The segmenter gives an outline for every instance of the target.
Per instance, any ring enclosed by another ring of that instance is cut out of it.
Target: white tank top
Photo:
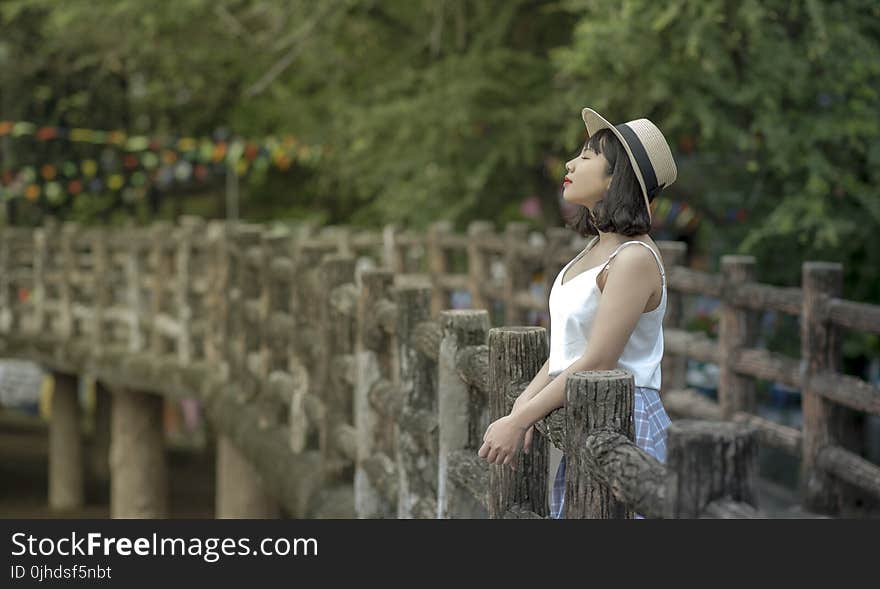
[[[621,243],[604,263],[582,272],[562,283],[566,270],[592,248],[599,237],[595,237],[591,243],[559,272],[551,288],[549,296],[550,326],[550,346],[548,372],[550,376],[554,376],[566,368],[584,353],[594,317],[602,294],[596,282],[596,278],[604,266],[611,261],[621,248],[631,243],[639,243],[648,248],[654,256],[660,268],[662,283],[662,295],[660,304],[653,310],[642,313],[619,359],[617,367],[626,369],[633,373],[635,386],[648,387],[661,390],[661,362],[664,348],[662,324],[667,303],[665,273],[659,258],[648,244],[637,240]]]

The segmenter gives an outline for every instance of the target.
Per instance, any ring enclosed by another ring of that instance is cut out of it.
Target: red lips
[[[573,182],[566,176],[564,179],[564,180],[563,184],[567,184]]]

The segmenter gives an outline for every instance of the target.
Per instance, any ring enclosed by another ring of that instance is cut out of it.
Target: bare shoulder
[[[660,253],[660,249],[651,237],[647,235],[643,235],[632,238],[616,251],[614,259],[619,261],[628,260],[627,265],[636,268],[640,265],[645,265],[647,261],[652,264],[656,264],[654,256],[646,248],[640,247],[629,242],[639,241],[643,243],[655,253],[662,263],[662,257]]]
[[[644,248],[636,246],[636,247],[629,246],[621,248],[617,257],[623,256],[626,250],[631,250],[627,255],[631,259],[645,258],[650,260],[654,260],[654,256]],[[656,255],[662,266],[663,260],[659,247],[649,235],[635,236],[629,241],[639,241],[647,245]]]
[[[631,239],[631,241],[642,241],[657,254],[657,258],[646,248],[633,244],[620,248],[611,262],[603,270],[597,278],[597,285],[603,292],[609,274],[616,268],[618,277],[623,278],[626,283],[633,284],[650,289],[649,305],[659,304],[662,293],[662,284],[660,276],[657,270],[657,259],[663,264],[659,249],[651,238],[646,236]],[[654,280],[645,281],[644,276],[655,276]]]
[[[657,255],[662,264],[663,260],[662,255],[659,247],[656,243],[650,236],[646,236],[645,242],[652,248]]]
[[[656,267],[657,263],[653,254],[645,248],[633,244],[619,249],[613,261],[615,266],[627,268],[626,273],[644,271],[648,270],[652,267]],[[641,240],[633,240],[636,241],[641,241],[654,251],[659,257],[659,252],[653,242]]]

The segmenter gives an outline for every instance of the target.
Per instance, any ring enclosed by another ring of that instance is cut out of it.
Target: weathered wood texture
[[[615,497],[610,486],[603,484],[576,449],[582,446],[589,435],[602,431],[610,431],[634,441],[632,374],[622,370],[601,371],[577,372],[569,375],[566,381],[565,429],[566,467],[564,518],[576,518],[605,519],[631,519],[634,515],[632,508]]]
[[[339,480],[344,470],[354,462],[340,446],[340,438],[335,434],[337,425],[354,423],[353,390],[345,378],[347,359],[352,356],[355,346],[355,323],[353,315],[338,305],[339,297],[351,287],[355,278],[355,260],[352,256],[327,254],[322,262],[321,283],[326,292],[331,294],[325,300],[322,308],[323,316],[322,344],[325,349],[325,361],[319,367],[318,389],[324,410],[318,426],[324,472],[328,480]],[[291,423],[304,412],[298,405],[292,405],[289,419]],[[304,445],[305,439],[303,435],[298,445]],[[306,401],[298,399],[298,404]]]
[[[431,316],[437,316],[440,311],[448,307],[448,292],[443,283],[443,278],[448,272],[448,255],[443,243],[443,237],[451,232],[452,226],[450,222],[444,220],[433,223],[429,228],[426,242],[428,262],[428,270],[433,286],[431,290]]]
[[[645,516],[660,518],[665,517],[666,489],[667,469],[657,460],[636,446],[632,440],[621,433],[605,429],[599,429],[588,435],[584,441],[572,452],[579,454],[579,462],[587,471],[592,481],[596,481],[609,490],[617,501],[628,505],[636,512]]]
[[[491,423],[509,414],[513,407],[507,391],[514,385],[521,390],[534,378],[547,358],[546,330],[539,327],[508,327],[489,329],[489,417]],[[549,457],[549,447],[541,435],[535,435],[529,454],[518,452],[511,463],[506,465],[490,465],[488,510],[490,518],[501,518],[515,504],[545,517],[550,513],[547,490],[547,477]]]
[[[215,390],[205,398],[207,415],[218,431],[222,432],[261,476],[263,488],[267,494],[276,500],[290,517],[299,518],[309,517],[308,508],[320,488],[321,476],[315,476],[321,466],[320,453],[316,450],[310,450],[295,454],[291,451],[287,442],[288,436],[284,426],[264,422],[260,409],[236,399],[231,390],[235,385],[220,383]]]
[[[91,375],[120,395],[165,395],[173,399],[196,395],[207,402],[212,421],[265,479],[265,488],[289,513],[334,512],[350,494],[336,492],[351,477],[359,493],[362,517],[464,517],[488,506],[481,483],[491,472],[469,458],[488,424],[488,395],[498,395],[493,411],[503,411],[528,382],[522,366],[494,372],[485,331],[492,322],[489,313],[470,327],[445,325],[437,319],[453,289],[468,289],[473,308],[504,309],[498,320],[510,325],[526,323],[528,311],[546,311],[546,299],[528,291],[533,272],[543,272],[546,285],[584,244],[562,228],[540,236],[513,222],[496,234],[490,222],[472,222],[466,235],[456,235],[444,220],[423,234],[387,226],[381,235],[335,227],[278,228],[184,217],[174,225],[163,222],[116,231],[50,222],[35,230],[4,227],[0,233],[0,353],[35,360],[57,373]],[[668,306],[664,321],[664,403],[672,414],[750,425],[760,442],[803,456],[803,504],[812,511],[857,515],[869,496],[880,499],[875,466],[860,458],[865,413],[880,414],[880,389],[860,378],[839,373],[842,328],[880,334],[880,307],[841,299],[842,268],[835,264],[808,262],[803,265],[802,289],[754,283],[754,260],[747,256],[725,256],[718,276],[685,267],[687,250],[681,242],[659,242],[668,276]],[[653,485],[632,488],[627,474],[645,458],[620,437],[582,433],[575,453],[611,491],[610,497],[657,516],[657,503],[672,500]],[[754,380],[760,378],[802,389],[805,421],[801,431],[755,415]],[[792,358],[753,346],[757,313],[768,309],[801,317],[802,357]],[[682,330],[684,295],[719,296],[722,306],[718,340]],[[720,364],[719,404],[684,390],[684,368],[687,357]],[[504,500],[494,506],[493,518],[541,512],[497,471],[493,481]],[[557,410],[535,425],[540,436],[565,450],[570,442],[566,411]],[[709,504],[716,517],[750,513],[746,503],[718,497]],[[411,299],[430,298],[430,312],[413,310]],[[468,407],[469,414],[445,400],[443,390]],[[466,272],[452,273],[461,253],[467,258]],[[296,478],[314,461],[308,483]],[[266,448],[280,438],[286,447],[275,452]],[[132,461],[157,460],[153,451]],[[280,473],[267,457],[287,466]],[[520,350],[510,355],[513,363],[522,361]],[[444,434],[443,418],[455,420]],[[597,445],[587,452],[587,438]]]
[[[485,310],[447,310],[440,313],[440,322],[443,332],[437,369],[439,438],[437,508],[437,518],[487,518],[488,464],[477,456],[483,433],[489,422],[487,390],[474,385],[472,381],[460,376],[461,356],[468,356],[467,351],[480,347],[487,351],[489,316]]]
[[[737,412],[731,417],[734,422],[748,424],[756,428],[760,443],[772,448],[777,448],[783,450],[796,457],[801,456],[802,435],[801,431],[793,427],[780,424],[759,416],[744,412]],[[697,419],[723,421],[720,405],[692,389],[668,390],[663,398],[664,406],[670,416]]]
[[[517,295],[522,287],[525,275],[525,262],[519,254],[519,248],[527,242],[528,232],[528,225],[523,222],[510,222],[505,227],[504,238],[505,242],[504,257],[504,278],[503,289],[505,306],[504,325],[514,326],[525,323],[522,319],[522,309],[516,303]]]
[[[668,272],[672,269],[678,267],[686,267],[688,250],[686,242],[662,240],[657,242],[665,269],[667,273],[667,306],[663,320],[663,329],[674,328],[684,323],[684,296],[670,286]],[[661,364],[662,378],[663,383],[661,393],[661,398],[666,391],[684,388],[686,383],[687,356],[681,354],[665,353]]]
[[[757,431],[749,425],[739,423],[680,420],[672,423],[668,429],[667,466],[673,476],[669,476],[666,494],[668,500],[666,518],[692,518],[701,516],[711,502],[722,500],[745,504],[757,509]]]
[[[426,286],[400,286],[393,289],[397,312],[396,332],[398,349],[397,354],[399,369],[399,393],[401,397],[401,409],[396,422],[395,447],[398,476],[398,518],[405,519],[417,518],[431,519],[436,517],[437,509],[438,438],[437,375],[437,359],[421,353],[415,343],[416,326],[431,319],[431,288]]]
[[[721,302],[719,326],[719,402],[723,418],[729,420],[738,411],[753,413],[757,411],[754,379],[742,374],[738,373],[732,362],[736,353],[740,349],[753,346],[757,335],[757,315],[748,309],[737,307],[731,303],[728,297],[722,297]],[[751,281],[755,274],[755,259],[751,256],[732,256],[728,255],[721,258],[721,269],[725,286]]]
[[[803,360],[804,386],[802,393],[803,415],[803,445],[801,478],[803,503],[805,508],[816,512],[836,515],[848,509],[857,498],[825,469],[818,465],[818,456],[825,447],[838,446],[860,453],[862,444],[863,417],[850,409],[836,404],[822,395],[823,391],[817,389],[810,377],[818,373],[838,373],[842,363],[842,330],[823,315],[822,306],[829,298],[839,296],[842,289],[843,268],[840,264],[811,262],[803,266],[803,307],[801,315],[801,356]]]
[[[393,441],[394,423],[387,404],[374,402],[375,393],[371,396],[371,392],[391,389],[393,393],[387,396],[393,404],[396,396],[393,392],[395,384],[386,380],[397,372],[395,368],[397,345],[392,341],[393,336],[382,330],[377,320],[375,309],[378,302],[390,296],[394,275],[388,270],[371,270],[361,274],[362,288],[358,304],[356,340],[357,382],[355,393],[355,424],[358,434],[358,455],[355,473],[355,508],[359,518],[396,518],[397,480],[393,455]]]

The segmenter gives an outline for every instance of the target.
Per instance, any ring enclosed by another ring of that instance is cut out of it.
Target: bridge
[[[880,494],[880,467],[861,456],[856,426],[865,414],[880,414],[880,391],[867,381],[840,373],[842,329],[880,334],[880,307],[842,299],[842,266],[826,262],[804,262],[800,289],[755,283],[755,260],[748,256],[722,256],[720,275],[685,268],[686,244],[660,241],[670,289],[664,325],[663,402],[671,416],[668,461],[663,465],[634,445],[631,425],[633,376],[624,370],[582,372],[566,379],[567,404],[537,424],[531,452],[506,466],[489,465],[476,455],[487,424],[504,415],[547,358],[547,330],[538,324],[548,302],[530,287],[537,272],[547,285],[579,249],[567,228],[538,233],[512,222],[498,235],[487,222],[473,222],[462,236],[440,221],[423,234],[387,227],[379,233],[340,227],[279,227],[182,217],[177,223],[110,229],[51,223],[35,229],[4,227],[0,233],[0,355],[38,362],[56,379],[49,433],[49,505],[57,510],[82,506],[85,473],[76,379],[93,377],[109,401],[111,517],[166,517],[169,510],[161,412],[164,398],[198,397],[217,435],[217,517],[357,517],[361,518],[548,517],[548,457],[551,444],[568,455],[566,517],[767,517],[757,499],[757,451],[762,445],[780,449],[800,459],[801,497],[804,512],[837,516],[873,509]],[[756,347],[756,314],[767,309],[798,316],[801,324],[801,356],[798,360]],[[757,415],[757,379],[773,380],[800,389],[804,419],[799,429]],[[717,339],[683,329],[686,295],[716,296],[722,304]],[[719,365],[718,402],[685,387],[684,370],[688,357]],[[468,292],[470,309],[449,308],[452,292]]]

